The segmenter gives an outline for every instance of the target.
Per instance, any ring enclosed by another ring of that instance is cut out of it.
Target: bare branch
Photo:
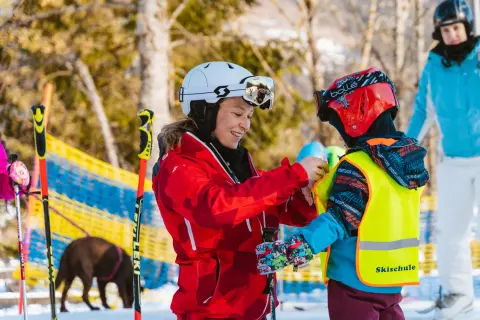
[[[249,46],[256,57],[259,61],[263,69],[267,72],[270,77],[274,79],[276,84],[279,86],[281,91],[285,96],[288,102],[293,108],[292,112],[296,113],[299,112],[297,104],[292,94],[293,89],[288,86],[281,78],[277,76],[275,72],[268,63],[255,42],[248,39],[248,37],[242,37],[238,29],[232,26],[231,30],[237,39],[237,41],[241,41],[244,45]],[[302,115],[303,120],[306,120],[303,114]]]
[[[349,4],[353,12],[355,22],[360,30],[365,33],[365,31],[367,27],[364,23],[361,16],[360,11],[358,7],[356,2],[353,0],[349,0]],[[380,53],[372,41],[371,44],[371,49],[370,47],[371,52],[381,65],[382,69],[383,70],[388,73],[391,74],[391,70],[387,66]]]
[[[284,10],[282,6],[281,7],[277,1],[278,0],[272,0],[272,2],[278,10],[282,16],[286,19],[292,29],[297,31],[297,39],[301,39],[301,31],[303,27],[303,25],[305,21],[306,20],[301,17],[298,22],[299,23],[295,23],[289,16],[288,13]],[[301,41],[296,40],[296,42],[298,46],[302,48],[302,50],[307,51],[308,49],[306,45]],[[303,56],[302,59],[303,57],[305,61],[305,59]]]
[[[424,24],[424,20],[423,15],[419,14],[421,5],[421,0],[414,0],[414,4],[415,8],[414,12],[416,13],[414,28],[415,28],[415,33],[417,48],[417,56],[416,63],[417,71],[416,69],[417,77],[418,82],[423,69],[424,60],[423,53],[424,55],[425,41],[424,30],[423,26]]]
[[[400,75],[403,65],[405,61],[405,40],[406,22],[408,18],[410,5],[409,0],[396,0],[395,7],[396,11],[395,18],[395,52],[394,50],[395,58],[395,80],[398,81],[400,80]]]
[[[196,38],[188,39],[183,39],[172,41],[170,44],[170,48],[172,49],[176,47],[185,45],[189,44],[210,43],[217,42],[215,43],[226,41],[224,42],[233,41],[237,39],[237,38],[233,36],[227,35],[213,35],[209,36],[196,36]]]
[[[125,9],[131,11],[136,11],[138,7],[134,4],[132,4],[117,2],[108,2],[103,4],[99,4],[95,1],[94,3],[86,5],[72,5],[57,9],[39,13],[28,17],[23,19],[12,19],[8,20],[0,26],[0,30],[7,28],[22,26],[25,26],[34,21],[42,20],[47,19],[51,17],[66,14],[70,14],[75,13],[81,11],[87,11],[92,9],[96,7],[113,8],[118,8]]]
[[[120,167],[119,166],[118,154],[117,154],[115,141],[107,118],[103,106],[102,101],[98,92],[96,88],[95,83],[87,65],[78,57],[73,63],[87,91],[87,96],[89,99],[100,123],[102,134],[104,138],[105,146],[110,164],[116,167]]]
[[[387,67],[387,65],[383,59],[381,54],[380,53],[376,48],[377,47],[372,46],[371,51],[375,58],[380,64],[381,65],[381,69],[385,71],[384,72],[390,75],[391,75],[391,71],[390,68]]]
[[[421,9],[414,19],[414,24],[418,23],[418,21],[424,20],[426,16],[432,16],[435,9],[435,6],[428,6],[422,10]],[[417,0],[413,0],[415,1]]]
[[[317,3],[317,0],[313,1],[309,1],[308,3],[304,0],[298,2],[299,6],[303,13],[305,17],[305,34],[306,32],[308,50],[307,50],[309,58],[308,65],[310,81],[313,91],[324,86],[324,82],[323,76],[318,67],[320,59],[320,55],[318,50],[316,44],[314,33],[314,27],[315,11]]]
[[[22,4],[23,4],[24,0],[16,0],[14,4],[13,5],[12,12],[14,16],[16,11]]]
[[[340,9],[330,0],[325,0],[324,2],[325,4],[335,16],[335,20],[339,23],[341,29],[344,30],[346,29],[346,25],[345,20],[342,14],[340,14]]]
[[[248,43],[250,46],[254,54],[261,63],[263,69],[268,73],[270,77],[272,77],[279,86],[286,98],[293,108],[293,112],[295,113],[299,112],[298,106],[291,92],[292,90],[279,76],[278,78],[274,71],[268,63],[260,51],[258,47],[253,41],[249,41],[244,37],[238,37],[244,44]],[[305,121],[304,115],[302,114],[303,121]]]
[[[362,51],[362,57],[360,67],[360,69],[365,69],[369,62],[372,45],[374,29],[375,27],[377,15],[377,0],[371,0],[368,20],[367,27],[365,31],[365,39]]]
[[[283,18],[285,18],[292,28],[295,30],[297,29],[297,27],[294,21],[290,19],[289,15],[287,14],[281,5],[280,6],[277,0],[272,0],[272,2],[280,13]]]
[[[59,70],[52,73],[46,75],[39,80],[39,87],[43,87],[42,88],[49,82],[58,77],[71,77],[72,75],[72,71],[70,70]]]
[[[356,1],[352,0],[349,0],[349,4],[354,14],[355,21],[357,25],[362,31],[365,30],[366,26],[365,25],[360,14],[360,10],[357,5]]]
[[[173,23],[178,30],[186,37],[190,39],[192,41],[200,41],[201,43],[201,36],[198,36],[190,32],[177,21],[173,21],[175,22]],[[211,46],[207,46],[207,48],[215,57],[217,59],[220,61],[224,60],[221,54],[221,53],[216,50]]]
[[[402,66],[400,70],[400,74],[403,74],[409,66],[407,64],[407,59],[412,57],[408,54],[407,53],[404,57],[402,64]],[[412,52],[416,43],[413,41],[408,41],[407,44],[407,48],[406,46],[405,52],[408,53]]]
[[[172,14],[167,24],[167,29],[170,29],[176,20],[177,18],[185,8],[188,1],[189,0],[183,0],[183,2],[177,6],[177,7]]]

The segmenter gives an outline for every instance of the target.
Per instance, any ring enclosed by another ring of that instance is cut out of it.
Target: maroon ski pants
[[[395,294],[380,294],[364,292],[350,287],[331,279],[328,284],[328,305],[330,320],[405,320],[403,312],[399,304],[402,299],[401,293]]]

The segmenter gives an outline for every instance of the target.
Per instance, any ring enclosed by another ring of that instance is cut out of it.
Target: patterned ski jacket
[[[14,190],[11,184],[10,183],[8,172],[7,170],[8,160],[7,154],[4,147],[2,143],[0,143],[0,199],[5,200],[9,200],[13,199],[15,195]]]
[[[171,309],[179,318],[198,319],[214,318],[231,319],[261,319],[270,312],[266,287],[266,276],[257,274],[255,247],[262,242],[262,228],[267,227],[278,227],[279,223],[298,226],[305,226],[316,217],[316,209],[308,205],[300,191],[308,182],[307,174],[300,164],[289,165],[288,160],[282,161],[282,166],[273,170],[263,172],[255,170],[250,156],[248,157],[253,176],[240,184],[236,184],[213,152],[199,139],[191,133],[184,133],[180,144],[162,156],[158,164],[158,171],[153,179],[153,188],[164,223],[173,240],[174,249],[177,255],[176,262],[180,268],[178,283],[179,287],[173,298]]]

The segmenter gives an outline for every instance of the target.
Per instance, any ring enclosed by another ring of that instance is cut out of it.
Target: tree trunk
[[[316,43],[316,37],[314,33],[315,19],[315,11],[319,0],[305,0],[303,1],[299,1],[300,10],[304,15],[301,21],[304,21],[308,52],[307,55],[307,68],[309,71],[309,76],[312,93],[311,97],[313,97],[313,92],[317,90],[324,89],[324,81],[323,76],[318,66],[320,59],[320,55]],[[329,135],[327,126],[320,124],[318,126],[318,135],[317,139],[324,143],[325,143]],[[315,117],[308,121],[310,122],[307,128],[315,128],[315,122],[319,120]]]
[[[318,19],[316,19],[316,13],[319,2],[318,0],[304,0],[298,2],[300,11],[303,15],[301,19],[303,22],[305,32],[307,40],[307,66],[312,93],[311,97],[313,97],[313,91],[324,89],[324,75],[319,67],[321,55],[317,47],[317,38],[315,35],[315,27],[318,26]],[[335,131],[331,126],[325,123],[313,123],[319,121],[316,117],[312,117],[307,125],[305,126],[306,136],[310,136],[310,129],[318,128],[316,138],[325,145],[331,145],[335,139],[336,136]]]
[[[425,19],[422,13],[427,8],[424,8],[424,0],[414,0],[416,19],[415,32],[417,48],[417,63],[416,67],[417,73],[417,81],[419,81],[424,67],[426,54],[425,51],[425,40],[424,29]],[[437,154],[437,134],[436,125],[433,125],[429,133],[425,139],[424,145],[426,146],[428,151],[426,161],[426,165],[430,175],[429,187],[426,190],[426,194],[431,196],[436,194],[436,171],[435,173]]]
[[[395,60],[395,66],[394,81],[397,87],[397,97],[401,106],[404,105],[403,90],[403,86],[402,69],[405,62],[405,35],[406,23],[408,18],[410,5],[409,0],[396,0],[395,29],[395,48],[394,52]],[[404,128],[405,120],[404,122],[405,112],[399,112],[396,121],[398,129],[403,130]]]
[[[153,111],[155,115],[155,119],[153,125],[153,134],[154,138],[152,151],[152,155],[147,167],[147,177],[151,177],[152,169],[159,156],[159,148],[155,137],[160,133],[162,127],[170,122],[170,118],[168,94],[168,75],[169,67],[168,58],[169,36],[167,13],[167,0],[141,0],[139,4],[139,8],[137,16],[137,31],[139,39],[138,45],[140,54],[141,76],[140,109],[147,108]]]
[[[416,67],[417,73],[417,83],[420,79],[420,77],[424,67],[425,45],[424,25],[425,21],[424,15],[422,14],[423,10],[423,0],[414,0],[414,5],[415,19],[416,23],[414,29],[415,27],[415,32],[417,48],[417,63]]]
[[[477,36],[480,36],[480,0],[473,0],[474,19],[474,23],[475,33]]]
[[[365,41],[362,50],[362,57],[361,61],[360,70],[366,69],[369,63],[372,45],[373,35],[376,23],[377,11],[377,4],[378,0],[371,0],[369,12],[367,28],[364,34]]]
[[[305,28],[307,40],[309,61],[310,81],[312,86],[312,90],[318,90],[324,86],[323,76],[321,72],[318,67],[320,55],[316,46],[316,38],[314,34],[314,26],[316,25],[315,12],[318,4],[318,0],[305,0],[302,5],[304,13]]]
[[[103,107],[102,101],[98,93],[93,79],[91,75],[87,65],[79,58],[74,60],[74,65],[86,89],[86,93],[89,99],[93,109],[99,121],[101,127],[102,135],[104,139],[105,147],[110,164],[116,167],[119,167],[119,163],[116,145],[110,126]]]

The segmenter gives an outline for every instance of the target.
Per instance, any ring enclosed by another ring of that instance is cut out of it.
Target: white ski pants
[[[436,231],[437,253],[437,264],[440,282],[445,292],[463,294],[470,298],[474,296],[470,242],[472,235],[472,223],[474,215],[474,204],[480,202],[480,157],[468,158],[454,158],[444,157],[437,167],[437,185],[438,189]]]

